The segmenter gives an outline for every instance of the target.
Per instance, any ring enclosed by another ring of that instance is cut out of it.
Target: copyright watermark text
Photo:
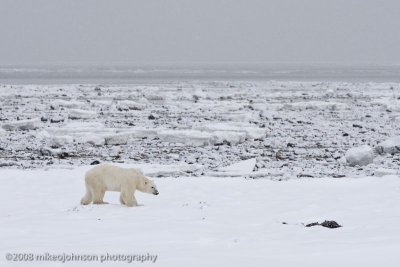
[[[136,262],[143,263],[148,262],[155,263],[159,255],[155,254],[146,253],[142,254],[123,254],[113,253],[97,254],[59,253],[45,253],[6,253],[5,257],[7,261],[30,262],[59,262],[63,263],[68,262],[101,262],[99,263],[108,262],[117,262],[136,263]]]

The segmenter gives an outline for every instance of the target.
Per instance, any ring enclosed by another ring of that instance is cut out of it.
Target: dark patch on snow
[[[324,227],[333,229],[336,228],[343,227],[335,221],[329,221],[325,220],[324,222],[320,223],[316,222],[305,225],[305,227],[310,227],[319,225]]]
[[[92,162],[91,161],[90,165],[96,165],[100,164],[100,161],[96,160]]]

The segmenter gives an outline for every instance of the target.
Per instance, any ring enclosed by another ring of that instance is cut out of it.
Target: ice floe
[[[346,162],[351,166],[362,166],[367,165],[373,162],[374,157],[374,153],[373,149],[369,146],[368,145],[364,145],[364,146],[357,147],[349,149],[346,153],[345,158],[346,156]]]
[[[40,119],[39,119],[35,118],[37,119],[19,120],[18,120],[2,124],[2,128],[5,130],[11,131],[20,130],[24,131],[29,130],[35,130],[41,127],[41,123]]]

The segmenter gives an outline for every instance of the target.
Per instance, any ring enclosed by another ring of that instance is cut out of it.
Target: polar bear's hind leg
[[[81,204],[83,205],[87,205],[92,202],[92,194],[90,188],[89,189],[88,185],[86,185],[86,193],[82,199],[81,200]]]
[[[93,204],[108,204],[108,202],[104,202],[103,199],[105,194],[105,190],[104,189],[99,192],[96,192],[94,195]]]

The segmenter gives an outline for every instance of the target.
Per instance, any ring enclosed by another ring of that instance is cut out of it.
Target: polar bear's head
[[[138,188],[140,191],[151,194],[158,195],[159,193],[156,186],[153,181],[145,177],[142,178],[144,178],[142,182],[141,188]]]

